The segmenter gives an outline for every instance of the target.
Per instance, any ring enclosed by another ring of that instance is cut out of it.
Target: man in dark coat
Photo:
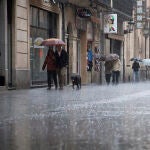
[[[57,49],[55,53],[56,61],[58,77],[60,89],[62,90],[65,83],[66,74],[68,63],[68,56],[67,52],[63,49],[62,48],[61,46],[57,46]]]
[[[138,62],[136,61],[134,61],[132,65],[133,73],[133,81],[135,82],[139,81],[139,70],[140,66]]]
[[[108,61],[106,61],[105,64],[105,77],[107,85],[111,84],[110,83],[110,81],[112,73],[112,66],[113,68],[112,64],[113,66],[112,62]]]

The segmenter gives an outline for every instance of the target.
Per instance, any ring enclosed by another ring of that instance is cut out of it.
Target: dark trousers
[[[51,88],[52,83],[52,79],[53,79],[55,86],[56,89],[57,87],[57,76],[56,71],[47,71],[47,75],[48,87]]]
[[[111,84],[110,83],[111,74],[105,74],[105,77],[107,85]]]
[[[112,83],[114,84],[118,84],[119,82],[120,71],[113,71],[112,74]]]

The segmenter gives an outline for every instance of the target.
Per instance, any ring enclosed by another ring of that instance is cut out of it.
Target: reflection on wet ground
[[[150,148],[150,89],[150,84],[145,82],[146,83],[130,84],[121,84],[117,86],[99,86],[97,85],[85,86],[80,90],[72,90],[71,87],[67,87],[62,91],[54,91],[56,90],[47,91],[45,88],[28,90],[4,91],[0,92],[0,150],[149,150]]]

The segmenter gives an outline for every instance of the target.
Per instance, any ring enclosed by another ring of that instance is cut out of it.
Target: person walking
[[[110,83],[111,76],[112,72],[112,66],[113,68],[112,63],[113,62],[107,61],[105,63],[105,77],[107,85],[111,84]]]
[[[140,66],[138,61],[134,61],[132,65],[133,73],[133,80],[134,82],[138,82],[139,80],[139,70]]]
[[[55,85],[55,89],[57,89],[57,81],[56,66],[56,60],[53,49],[51,48],[50,47],[47,53],[47,55],[43,64],[42,69],[43,71],[47,65],[47,78],[48,86],[48,90],[52,89],[51,88],[52,82],[51,84],[52,80],[52,77]]]
[[[92,71],[93,63],[93,54],[92,49],[88,49],[87,52],[87,71]]]
[[[116,59],[118,60],[113,61],[112,72],[112,83],[114,84],[118,84],[119,82],[120,71],[121,69],[121,64],[120,59]]]
[[[60,90],[62,90],[65,84],[66,73],[67,71],[68,59],[68,55],[66,51],[67,50],[62,49],[62,46],[57,46],[57,49],[55,53],[56,61],[57,69],[59,84]]]

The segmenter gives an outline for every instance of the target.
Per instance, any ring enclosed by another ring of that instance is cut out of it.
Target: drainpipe
[[[125,52],[124,45],[124,40],[123,42],[123,82],[125,82],[125,55],[124,52],[125,54],[124,50]]]
[[[65,41],[65,14],[64,7],[64,3],[61,3],[62,11],[62,40]]]
[[[7,41],[8,39],[8,89],[13,87],[13,83],[12,74],[13,74],[12,67],[12,8],[13,4],[12,0],[8,2],[8,0],[7,1],[7,11],[8,17],[7,15],[8,21],[8,36],[7,34],[8,38]]]
[[[100,18],[102,22],[102,26],[100,28],[100,45],[101,55],[104,55],[105,51],[104,53],[105,45],[104,47],[105,43],[105,37],[103,29],[104,25],[104,13],[102,10],[100,13]],[[100,78],[100,84],[103,84],[103,82],[104,78],[103,80],[104,74],[104,68],[101,62],[100,65],[100,71],[101,69]]]

